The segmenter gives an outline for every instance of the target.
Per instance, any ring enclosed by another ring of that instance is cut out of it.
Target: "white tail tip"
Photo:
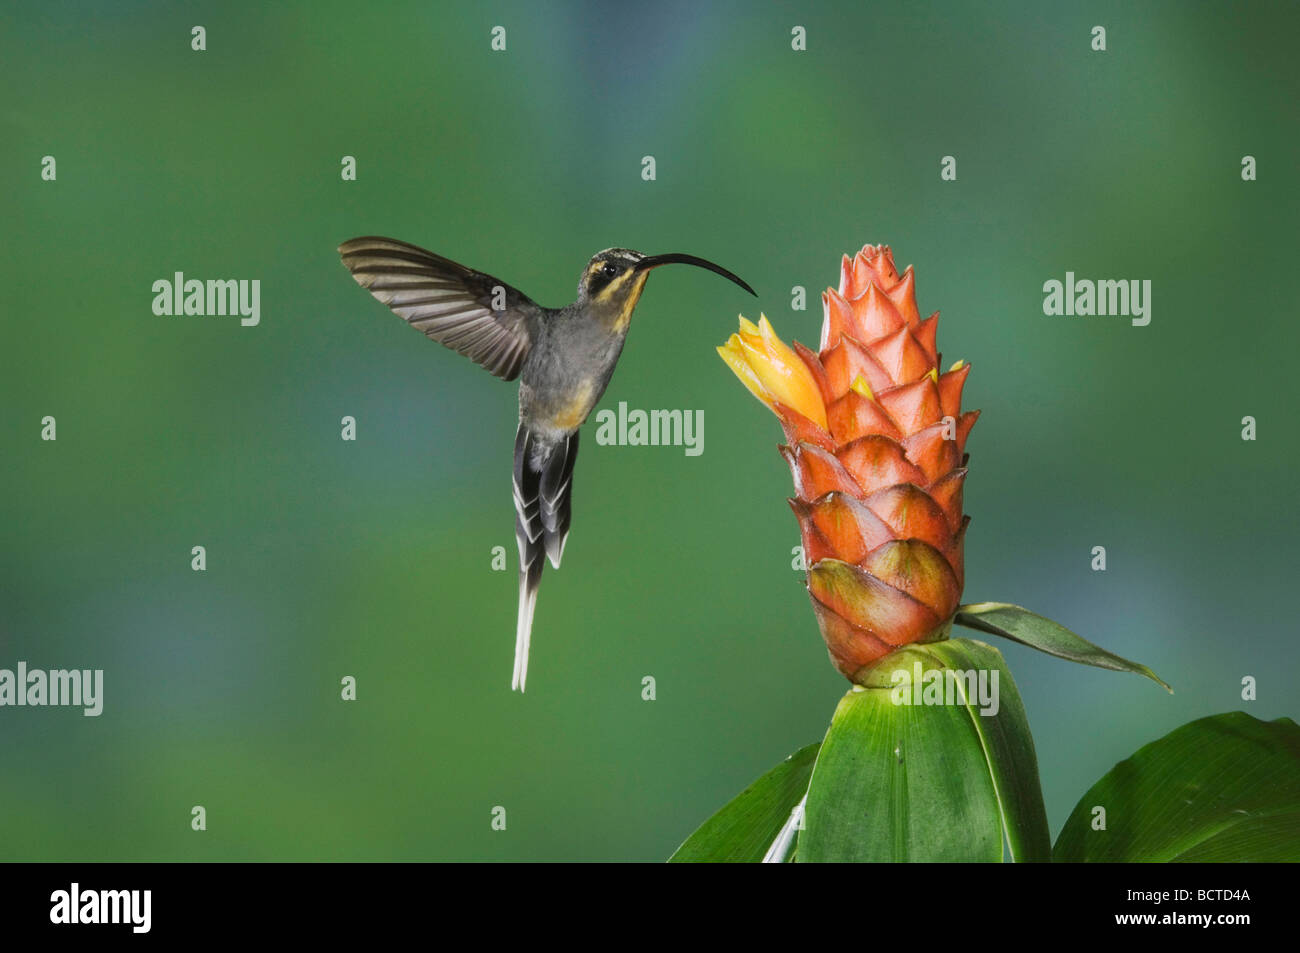
[[[525,689],[529,655],[531,629],[537,594],[536,589],[528,593],[526,578],[521,580],[512,689],[523,693]]]

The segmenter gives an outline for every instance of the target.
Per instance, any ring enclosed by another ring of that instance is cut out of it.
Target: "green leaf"
[[[788,819],[793,809],[805,795],[821,743],[805,746],[763,775],[710,818],[687,839],[670,858],[668,862],[760,862]]]
[[[892,653],[873,670],[868,686],[856,686],[840,700],[814,769],[807,797],[804,829],[799,836],[796,860],[817,862],[872,861],[1001,861],[1003,840],[998,799],[981,739],[965,704],[894,704],[893,672],[903,672],[912,680],[918,664],[922,673],[944,670],[945,664],[931,652],[932,646],[913,646]],[[899,685],[900,699],[912,693]]]
[[[1108,772],[1081,799],[1065,823],[1053,851],[1056,861],[1147,862],[1300,861],[1300,727],[1286,717],[1267,723],[1241,712],[1230,712],[1193,721],[1142,748]],[[1105,810],[1105,830],[1093,830],[1095,808]]]
[[[926,645],[924,649],[944,662],[949,669],[998,672],[996,712],[976,698],[967,700],[966,707],[982,743],[985,757],[993,782],[1012,859],[1018,862],[1045,862],[1051,860],[1051,838],[1042,796],[1035,750],[1025,710],[1014,681],[1003,657],[997,649],[979,641],[960,638]]]
[[[954,621],[959,625],[1004,637],[1060,658],[1105,669],[1137,673],[1153,680],[1172,694],[1173,689],[1146,666],[1123,658],[1098,647],[1057,623],[1016,605],[988,602],[959,606]]]

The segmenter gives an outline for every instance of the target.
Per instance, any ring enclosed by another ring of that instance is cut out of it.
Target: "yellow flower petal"
[[[826,413],[820,389],[812,373],[795,352],[779,339],[764,315],[757,326],[741,317],[739,330],[718,352],[752,393],[771,407],[775,403],[780,403],[813,421],[823,428],[827,428]]]
[[[773,409],[773,402],[746,359],[743,351],[740,346],[740,340],[738,335],[733,335],[726,345],[716,348],[719,354],[750,392],[769,407]]]

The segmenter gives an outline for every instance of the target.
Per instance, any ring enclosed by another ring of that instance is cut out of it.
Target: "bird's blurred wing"
[[[338,248],[343,262],[359,284],[413,326],[431,338],[464,355],[504,380],[516,379],[530,347],[530,330],[541,309],[523,293],[491,276],[466,267],[409,243],[382,237],[360,237],[345,242]]]

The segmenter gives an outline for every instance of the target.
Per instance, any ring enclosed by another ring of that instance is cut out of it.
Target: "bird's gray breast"
[[[556,434],[568,433],[580,427],[605,391],[622,350],[625,333],[615,333],[580,314],[566,313],[567,309],[545,326],[529,355],[521,374],[520,395],[520,418],[535,429]]]

